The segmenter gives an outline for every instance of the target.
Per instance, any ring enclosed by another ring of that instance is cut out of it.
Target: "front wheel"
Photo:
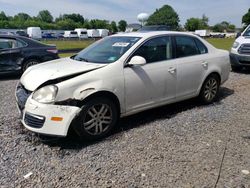
[[[25,70],[31,66],[35,65],[41,62],[36,59],[30,59],[26,61],[23,66],[22,71],[25,72]]]
[[[203,103],[208,104],[214,102],[215,100],[218,96],[220,83],[219,79],[217,75],[213,74],[208,77],[203,84],[199,97]]]
[[[107,98],[95,98],[85,103],[79,116],[79,118],[78,122],[74,127],[76,133],[84,139],[87,140],[96,140],[104,137],[108,135],[116,124],[118,119],[118,111],[116,106],[113,101]]]

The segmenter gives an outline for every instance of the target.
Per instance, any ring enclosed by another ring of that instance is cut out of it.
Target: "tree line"
[[[200,18],[194,18],[194,17],[187,19],[185,24],[184,25],[184,26],[180,25],[179,15],[177,13],[172,7],[168,5],[165,5],[159,9],[155,9],[157,10],[148,18],[147,25],[168,25],[172,27],[173,29],[178,30],[194,31],[197,30],[207,29],[211,30],[215,32],[225,32],[223,31],[230,32],[234,32],[236,28],[236,26],[227,21],[223,21],[212,26],[208,25],[209,19],[206,15],[202,15],[202,17]],[[243,15],[242,19],[242,23],[245,27],[250,24],[250,7],[247,13]]]
[[[54,19],[50,12],[47,10],[41,10],[37,16],[31,16],[25,13],[19,13],[14,16],[7,16],[4,11],[0,12],[0,28],[12,29],[25,29],[31,26],[37,26],[43,29],[51,29],[72,30],[78,28],[96,29],[98,28],[107,29],[114,33],[121,31],[125,31],[127,24],[126,20],[121,20],[117,23],[113,21],[94,19],[89,20],[85,18],[80,14],[63,14],[58,17]],[[170,26],[173,30],[177,30],[184,31],[182,30],[192,31],[204,29],[208,29],[217,32],[235,32],[236,26],[227,21],[223,21],[212,26],[208,25],[209,19],[205,14],[200,18],[194,18],[194,17],[187,19],[184,26],[180,25],[180,21],[179,16],[175,10],[169,5],[165,5],[160,8],[155,10],[153,14],[149,16],[146,25],[166,25]],[[242,16],[242,25],[247,26],[250,22],[250,7],[248,12]]]
[[[126,20],[121,20],[117,23],[114,21],[109,22],[108,20],[93,19],[89,20],[84,18],[81,14],[64,14],[54,19],[51,13],[47,10],[43,10],[39,12],[37,16],[31,16],[26,13],[19,13],[13,16],[7,16],[4,11],[0,11],[0,28],[5,29],[25,29],[28,27],[39,27],[42,29],[50,29],[57,30],[55,29],[66,30],[72,30],[76,28],[99,29],[108,29],[113,32],[124,31],[125,31],[127,24]]]

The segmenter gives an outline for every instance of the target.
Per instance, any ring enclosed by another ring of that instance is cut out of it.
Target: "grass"
[[[55,44],[59,50],[66,49],[83,48],[81,49],[85,48],[94,42],[93,40],[80,40],[58,41],[54,41],[50,40],[52,41],[43,41],[44,43],[49,44]],[[230,50],[235,39],[233,38],[209,38],[211,39],[207,39],[207,41],[217,48],[226,50]],[[63,53],[58,55],[61,57],[68,57],[73,55],[76,53]]]
[[[42,41],[43,43],[48,44],[52,44],[56,45],[58,50],[68,49],[85,48],[94,42],[94,40],[49,40],[47,41]]]
[[[59,54],[59,57],[64,58],[65,57],[69,57],[75,54],[76,53],[63,53]]]
[[[232,45],[235,40],[234,38],[210,38],[212,39],[207,39],[207,41],[217,48],[227,50],[229,51],[231,49]]]

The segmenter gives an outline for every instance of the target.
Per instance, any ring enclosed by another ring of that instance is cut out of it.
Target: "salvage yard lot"
[[[249,160],[250,152],[250,105],[249,101],[250,91],[250,70],[245,70],[239,73],[231,73],[229,80],[221,87],[219,98],[213,105],[203,105],[195,100],[190,100],[147,111],[121,120],[119,125],[111,136],[99,142],[84,142],[73,137],[48,140],[24,129],[20,123],[14,94],[18,78],[1,78],[0,83],[0,152],[0,187],[154,187],[214,187],[220,175],[217,187],[250,187],[250,175],[244,174],[242,170],[250,170],[250,164]],[[230,48],[232,40],[224,39],[225,44],[223,48]],[[31,172],[32,173],[26,180],[23,176]],[[216,44],[221,39],[210,39]]]

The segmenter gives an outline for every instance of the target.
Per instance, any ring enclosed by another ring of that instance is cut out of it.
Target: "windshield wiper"
[[[89,60],[85,58],[80,57],[76,57],[78,58],[74,58],[76,59],[74,60],[81,61],[89,62]]]

